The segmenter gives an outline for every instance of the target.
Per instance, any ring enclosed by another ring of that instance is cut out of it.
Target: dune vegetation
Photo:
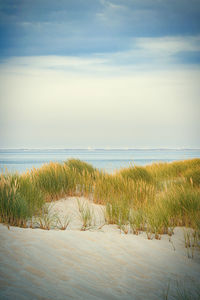
[[[45,203],[53,201],[68,196],[82,196],[89,197],[95,204],[101,204],[105,206],[105,222],[108,224],[115,224],[125,233],[139,234],[142,230],[146,232],[149,239],[153,237],[160,239],[162,234],[167,234],[172,235],[174,226],[182,226],[194,229],[195,239],[199,238],[200,230],[200,159],[195,159],[182,161],[178,161],[171,163],[156,163],[144,167],[132,166],[118,170],[110,174],[96,169],[91,165],[80,160],[70,159],[62,164],[58,163],[51,163],[44,165],[38,169],[33,169],[23,174],[1,174],[0,179],[0,222],[5,224],[23,227],[31,226],[29,220],[34,216],[40,215]]]

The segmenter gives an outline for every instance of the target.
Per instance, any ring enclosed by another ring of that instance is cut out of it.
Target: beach
[[[62,216],[67,210],[71,215],[74,211],[73,220],[66,230],[53,229],[49,230],[13,227],[0,224],[0,299],[78,299],[148,299],[152,300],[161,299],[172,299],[177,292],[177,288],[192,292],[200,283],[200,258],[199,251],[195,251],[193,258],[189,257],[184,244],[183,228],[176,227],[171,238],[167,235],[162,235],[161,240],[152,239],[148,240],[145,232],[138,235],[122,233],[116,225],[94,226],[87,230],[81,231],[81,223],[78,217],[77,197],[69,197],[56,202],[52,209]],[[95,204],[84,198],[78,200],[90,204],[99,217],[99,225],[101,222],[101,206]]]
[[[0,0],[0,300],[200,300],[200,113],[200,0],[188,1],[142,0],[76,0],[50,1],[46,0],[22,1]]]

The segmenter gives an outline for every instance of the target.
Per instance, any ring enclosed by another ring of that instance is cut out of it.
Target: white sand
[[[143,299],[155,300],[164,298],[162,294],[166,294],[167,286],[170,280],[170,299],[176,291],[177,281],[183,283],[187,290],[194,285],[200,285],[200,255],[196,251],[194,259],[188,258],[186,249],[184,247],[183,230],[177,227],[172,238],[175,252],[168,236],[162,236],[162,240],[147,240],[146,235],[142,234],[138,236],[130,234],[126,235],[120,233],[116,226],[105,226],[100,230],[80,231],[81,224],[78,218],[78,212],[75,197],[58,201],[52,209],[61,215],[65,215],[67,210],[74,214],[72,225],[65,231],[58,230],[24,229],[12,227],[8,230],[6,226],[0,225],[0,299],[50,299],[54,300],[75,299]],[[97,205],[91,204],[99,217],[101,209]]]

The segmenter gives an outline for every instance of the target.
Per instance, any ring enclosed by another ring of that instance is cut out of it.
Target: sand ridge
[[[195,253],[194,259],[188,258],[186,249],[184,247],[183,230],[175,227],[175,233],[172,238],[175,251],[167,235],[162,236],[161,240],[148,240],[144,233],[137,236],[131,234],[125,235],[114,225],[105,225],[99,230],[80,231],[80,223],[76,197],[58,200],[52,209],[61,215],[71,211],[74,215],[73,222],[67,230],[58,230],[24,229],[11,226],[9,231],[6,226],[0,224],[0,299],[50,299],[54,300],[71,299],[148,299],[152,300],[163,299],[163,295],[166,291],[170,281],[170,298],[176,291],[177,282],[184,283],[185,287],[200,284],[200,259],[199,252]],[[80,201],[87,201],[94,209],[102,212],[102,208],[81,197]]]

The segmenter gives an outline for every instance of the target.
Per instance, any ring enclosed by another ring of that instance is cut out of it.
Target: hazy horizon
[[[103,147],[0,147],[0,150],[87,150],[91,151],[96,150],[200,150],[200,147],[122,147],[112,147],[107,146]]]
[[[0,0],[0,144],[0,148],[99,148],[176,148],[199,149],[200,115],[200,3],[196,0],[190,2],[179,0],[144,1],[132,0],[94,0],[58,2],[53,0],[22,1],[16,5],[12,0],[6,1]]]

